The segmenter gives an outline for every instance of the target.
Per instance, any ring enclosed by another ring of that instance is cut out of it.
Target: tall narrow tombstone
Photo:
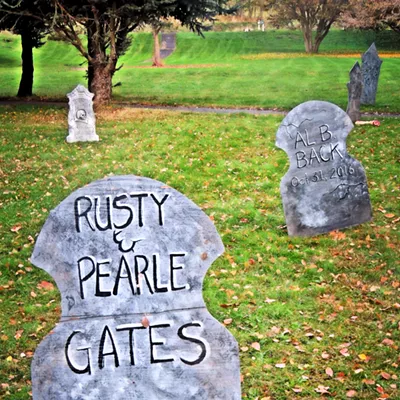
[[[361,119],[360,104],[361,100],[362,88],[362,75],[360,66],[358,60],[354,65],[349,74],[351,80],[347,83],[348,93],[348,105],[346,111],[353,123]]]
[[[67,143],[91,141],[98,141],[100,137],[96,134],[95,123],[95,116],[93,108],[93,100],[94,94],[90,93],[84,86],[78,85],[72,92],[67,95],[69,99],[68,127],[69,133],[66,139]]]
[[[373,43],[369,48],[362,56],[362,65],[361,67],[363,79],[363,88],[361,98],[361,104],[370,105],[375,104],[376,96],[381,65],[383,61],[379,58],[375,43]]]
[[[49,273],[55,280],[62,296],[62,320],[37,348],[32,365],[33,400],[118,399],[241,400],[238,349],[236,341],[226,328],[211,316],[205,306],[202,295],[202,284],[205,273],[215,259],[223,253],[223,244],[212,222],[200,208],[177,191],[155,180],[131,176],[120,176],[98,181],[74,192],[51,212],[38,238],[31,261]]]
[[[348,155],[346,148],[346,138],[353,126],[349,116],[337,106],[331,103],[320,101],[310,101],[302,104],[293,109],[283,120],[277,132],[276,145],[288,154],[290,162],[289,170],[282,179],[280,187],[289,236],[311,236],[363,223],[371,219],[371,208],[365,172],[362,166],[359,162]]]

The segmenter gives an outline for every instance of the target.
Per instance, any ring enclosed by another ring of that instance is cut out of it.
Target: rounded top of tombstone
[[[156,312],[204,306],[202,295],[202,284],[205,273],[211,264],[225,249],[212,221],[199,207],[182,194],[161,182],[152,179],[134,176],[116,176],[96,181],[75,191],[52,210],[39,235],[32,256],[32,263],[48,272],[55,280],[62,297],[62,314],[64,318],[87,316],[98,316]]]
[[[67,97],[71,99],[75,97],[78,97],[85,96],[91,99],[94,97],[94,94],[90,92],[87,88],[80,84],[78,84],[73,91],[67,94]]]
[[[345,141],[347,136],[354,126],[350,118],[346,112],[336,105],[330,102],[313,100],[302,103],[290,111],[283,120],[278,129],[276,137],[276,146],[284,150],[289,156],[294,153],[296,138],[299,132],[303,139],[306,134],[311,137],[320,135],[325,130],[332,132],[339,141]]]

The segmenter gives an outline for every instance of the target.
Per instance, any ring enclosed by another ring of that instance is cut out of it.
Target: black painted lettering
[[[311,148],[309,164],[312,165],[314,160],[318,160],[317,161],[319,165],[321,161],[320,160],[317,153],[314,148],[314,147]]]
[[[184,269],[184,264],[179,264],[175,267],[174,262],[175,258],[179,257],[183,257],[186,255],[183,253],[178,253],[176,254],[170,254],[170,272],[171,290],[173,291],[177,291],[186,289],[186,286],[175,286],[175,271]]]
[[[147,258],[143,255],[137,255],[133,258],[135,258],[135,277],[136,281],[137,293],[139,296],[141,293],[141,284],[143,280],[143,279],[140,278],[144,278],[151,294],[154,294],[154,292],[150,282],[147,276],[148,267],[149,263]],[[143,260],[145,264],[141,271],[139,271],[139,260],[141,259]]]
[[[169,291],[168,290],[168,286],[162,286],[159,283],[160,270],[158,260],[159,262],[159,257],[155,253],[152,258],[153,258],[153,285],[155,293],[160,293]]]
[[[164,358],[162,359],[156,358],[155,351],[155,347],[157,346],[164,345],[166,341],[165,340],[159,341],[154,341],[153,334],[153,330],[161,328],[167,328],[172,326],[169,324],[160,324],[158,325],[149,326],[150,351],[151,359],[151,364],[160,363],[173,362],[175,358]]]
[[[142,227],[143,225],[143,208],[142,199],[149,196],[147,195],[149,194],[130,194],[130,197],[133,198],[137,198],[138,200],[138,223],[139,227]]]
[[[189,336],[183,331],[186,329],[190,327],[202,327],[202,325],[198,322],[193,322],[184,325],[180,327],[177,334],[181,339],[189,341],[196,344],[200,346],[201,350],[200,354],[195,360],[191,361],[180,358],[182,362],[188,365],[195,365],[199,364],[205,359],[207,352],[207,348],[205,342],[201,339],[190,336]]]
[[[324,158],[323,155],[324,151],[323,148],[327,147],[324,145],[322,146],[321,146],[319,151],[320,157],[323,162],[329,162],[330,160],[329,156],[328,158]]]
[[[128,215],[125,221],[125,222],[120,225],[117,225],[114,221],[114,227],[117,229],[123,229],[129,226],[131,223],[133,219],[134,211],[133,213],[133,208],[131,205],[122,203],[123,204],[118,203],[122,201],[128,199],[128,195],[125,193],[115,197],[113,201],[113,208],[117,209],[118,210],[126,210],[128,213]]]
[[[83,333],[80,331],[73,331],[73,332],[68,338],[65,347],[65,355],[67,363],[69,367],[74,373],[79,374],[83,374],[87,373],[91,376],[90,355],[90,347],[86,347],[77,349],[77,351],[86,351],[87,359],[87,364],[84,368],[80,369],[74,366],[71,361],[70,358],[69,353],[69,349],[71,342],[73,338],[76,334]]]
[[[298,151],[300,152],[296,152],[297,168],[301,169],[302,168],[306,167],[308,164],[308,162],[306,158],[306,153],[303,151]],[[300,163],[301,162],[303,163]]]
[[[116,327],[116,331],[127,331],[129,332],[129,336],[130,356],[130,363],[133,367],[135,364],[135,350],[134,331],[136,330],[143,329],[147,329],[141,324],[127,324],[125,325],[121,325]]]
[[[115,341],[110,330],[107,325],[106,325],[103,330],[100,341],[99,346],[99,352],[98,361],[99,369],[103,369],[105,364],[105,359],[104,361],[105,356],[108,356],[113,355],[114,357],[114,364],[116,368],[119,367],[119,362],[118,355],[115,343]],[[105,343],[106,343],[107,336],[109,337],[109,341],[111,345],[112,349],[112,351],[107,353],[104,352]]]
[[[97,264],[96,271],[96,289],[95,296],[100,297],[107,297],[111,296],[111,291],[102,291],[100,288],[100,278],[106,277],[110,277],[110,272],[105,273],[101,273],[100,269],[102,265],[110,264],[110,260],[102,260],[102,262],[98,262]]]
[[[331,153],[333,161],[335,159],[334,154],[335,151],[340,157],[341,158],[343,159],[343,155],[340,152],[338,148],[339,144],[338,143],[334,146],[333,146],[332,142],[330,145],[331,149]]]
[[[329,126],[325,124],[324,124],[319,127],[321,139],[322,142],[325,142],[331,139],[332,135],[332,134],[329,130]]]
[[[158,200],[152,193],[151,196],[155,203],[157,204],[159,213],[159,224],[161,227],[164,223],[164,220],[162,210],[162,206],[168,198],[169,196],[169,194],[167,194],[163,197],[161,201],[158,201]]]
[[[87,224],[92,231],[96,231],[95,230],[93,226],[93,221],[91,221],[88,215],[88,214],[91,209],[93,205],[91,198],[87,196],[81,196],[76,199],[74,203],[75,224],[77,232],[80,233],[81,231],[80,218],[82,217],[86,219]],[[86,208],[83,212],[81,206],[82,208],[81,201],[84,200],[88,203]]]
[[[106,222],[102,222],[101,220],[103,212],[102,213],[102,208],[100,200],[100,197],[96,197],[95,200],[95,222],[96,226],[99,231],[105,231],[111,229],[112,229],[111,200],[111,196],[106,196]]]
[[[130,269],[130,267],[127,261],[123,255],[122,254],[120,261],[119,267],[114,286],[113,291],[113,295],[118,295],[118,294],[120,279],[128,279],[129,285],[131,289],[133,295],[135,295],[134,285],[132,279],[132,273]],[[125,273],[123,276],[123,271],[125,271]]]
[[[310,142],[308,130],[307,132],[307,129],[305,129],[305,134],[307,146],[311,146],[317,144],[314,142]]]
[[[295,145],[295,149],[297,149],[297,143],[303,143],[304,148],[305,147],[307,146],[306,142],[299,131],[298,130],[296,134]]]
[[[83,282],[87,281],[94,274],[96,267],[96,262],[94,257],[83,257],[82,258],[78,260],[78,271],[80,287],[80,294],[82,299],[84,299],[84,293]],[[91,264],[91,269],[89,273],[88,273],[84,276],[82,276],[82,265],[84,265],[84,261],[89,261]]]

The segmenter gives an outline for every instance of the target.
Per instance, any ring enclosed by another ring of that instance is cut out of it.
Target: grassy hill
[[[191,33],[182,32],[177,34],[177,49],[166,61],[166,68],[151,68],[152,39],[149,33],[134,33],[132,46],[119,62],[125,66],[114,76],[114,83],[122,83],[114,91],[115,99],[121,101],[197,105],[278,108],[289,109],[301,102],[312,99],[327,100],[346,107],[348,72],[354,63],[374,40],[384,58],[376,106],[373,110],[400,112],[400,101],[397,95],[400,89],[400,84],[397,78],[400,68],[400,60],[395,52],[400,50],[400,36],[390,31],[377,33],[333,30],[322,43],[320,56],[305,56],[301,33],[297,31],[273,30],[265,32],[207,32],[203,38]],[[85,84],[86,64],[75,48],[62,42],[48,41],[42,48],[35,50],[35,78],[34,91],[37,96],[65,100],[65,95],[79,83]],[[0,96],[14,96],[17,91],[20,75],[20,52],[19,37],[4,33],[0,38]]]

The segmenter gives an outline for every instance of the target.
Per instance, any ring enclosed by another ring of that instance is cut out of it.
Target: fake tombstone
[[[358,62],[356,62],[353,67],[350,71],[349,75],[351,80],[347,83],[348,93],[348,105],[346,111],[353,123],[360,120],[361,118],[360,106],[362,90],[362,75],[360,66]]]
[[[371,219],[371,208],[365,172],[362,166],[359,162],[348,155],[346,148],[346,138],[353,126],[349,116],[337,106],[331,103],[320,101],[310,101],[302,104],[290,111],[281,124],[277,132],[276,145],[288,154],[290,162],[289,170],[282,179],[280,187],[288,232],[292,236],[311,236],[363,223]]]
[[[361,99],[361,104],[370,105],[375,104],[378,83],[382,61],[379,56],[374,42],[370,47],[362,56],[362,64],[361,68],[363,79],[363,87]]]
[[[149,400],[172,399],[222,399],[237,400],[241,399],[238,349],[236,341],[226,328],[208,313],[202,297],[202,284],[205,273],[214,260],[224,252],[223,244],[212,222],[202,210],[180,193],[154,180],[131,176],[123,176],[97,181],[73,193],[51,212],[38,238],[31,261],[49,273],[55,280],[62,296],[62,320],[39,346],[35,353],[32,365],[33,399],[108,399],[145,399]]]
[[[69,99],[68,127],[69,133],[66,139],[67,143],[91,141],[98,141],[99,139],[95,129],[95,116],[93,108],[93,100],[94,94],[90,93],[84,86],[78,85],[72,92],[67,95]]]

